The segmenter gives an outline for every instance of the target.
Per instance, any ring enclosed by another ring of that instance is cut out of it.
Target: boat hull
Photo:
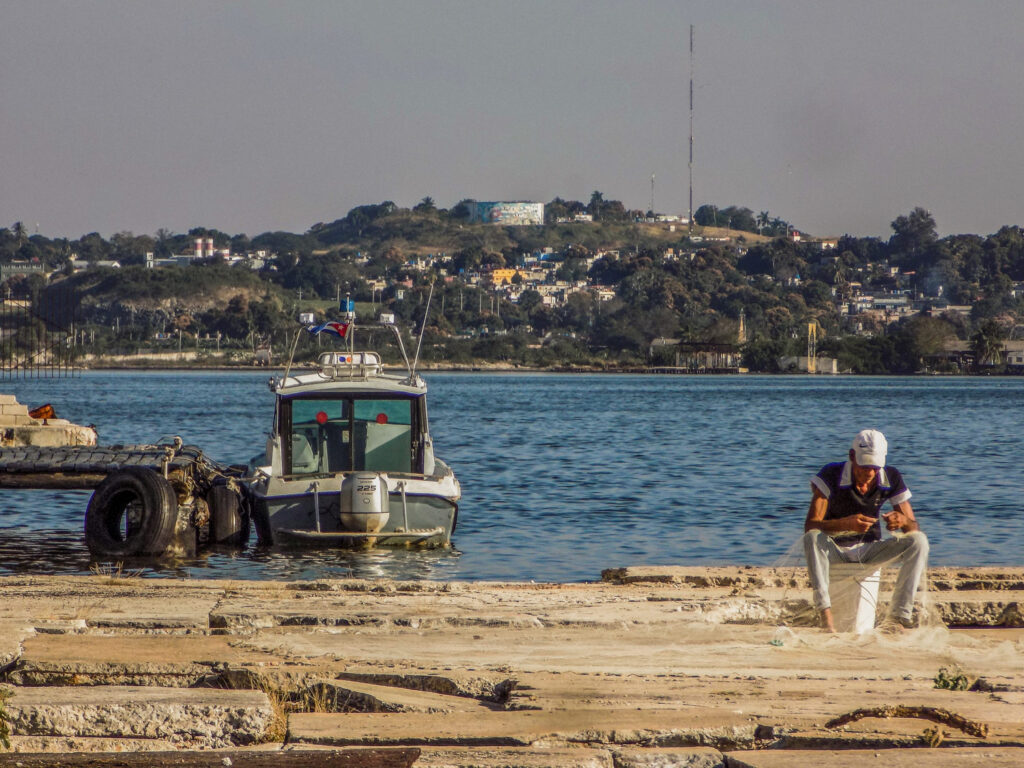
[[[427,493],[410,486],[429,485],[431,481],[409,481],[404,495],[400,489],[388,492],[390,512],[386,522],[377,532],[346,530],[341,521],[342,498],[339,477],[326,477],[312,481],[308,479],[296,480],[272,479],[264,485],[253,487],[254,505],[254,523],[259,541],[263,545],[286,544],[321,546],[412,546],[433,548],[449,546],[457,521],[457,498],[435,493]],[[318,484],[317,490],[312,488],[314,482]]]

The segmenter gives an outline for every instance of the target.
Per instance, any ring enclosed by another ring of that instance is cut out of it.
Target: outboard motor
[[[341,485],[341,511],[340,516],[342,527],[348,531],[373,533],[381,530],[389,519],[389,497],[386,483],[380,475],[370,472],[360,472],[345,477]]]

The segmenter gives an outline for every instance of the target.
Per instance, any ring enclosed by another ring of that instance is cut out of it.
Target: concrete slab
[[[165,739],[137,739],[91,738],[38,736],[13,736],[11,740],[11,752],[19,754],[61,754],[82,752],[89,753],[113,753],[136,752],[169,751],[174,749],[175,745]]]
[[[988,725],[991,731],[1005,737],[1024,738],[1024,711],[1016,701],[1006,699],[1007,694],[937,690],[931,680],[917,678],[884,680],[872,677],[850,680],[801,677],[790,679],[769,679],[738,675],[724,677],[660,676],[624,676],[560,674],[552,673],[523,676],[524,690],[514,690],[508,704],[512,707],[529,704],[547,709],[628,709],[632,708],[677,710],[685,707],[725,709],[753,718],[760,724],[781,730],[818,728],[832,718],[860,708],[880,707],[893,703],[947,710]],[[929,722],[915,719],[878,721],[872,720],[874,730],[891,730],[906,721],[919,733]]]
[[[0,754],[0,766],[12,766],[16,768],[72,768],[78,766],[85,768],[179,768],[186,766],[193,768],[343,768],[408,768],[416,762],[420,750],[415,748],[397,749],[356,749],[301,751],[277,748],[248,751],[158,751],[110,753],[55,754]]]
[[[1012,733],[996,727],[984,738],[968,735],[957,729],[922,720],[866,721],[839,729],[798,729],[781,733],[773,743],[773,748],[812,751],[831,750],[919,748],[940,745],[944,748],[965,747],[1024,747],[1020,726],[1013,728]],[[941,735],[938,741],[934,741],[937,730]]]
[[[447,668],[432,674],[426,674],[416,671],[404,671],[391,664],[386,672],[378,666],[351,664],[342,662],[326,665],[335,670],[335,677],[340,680],[347,680],[421,691],[480,700],[485,702],[506,703],[518,680],[500,674],[482,674]]]
[[[685,584],[701,588],[712,587],[781,587],[810,588],[805,567],[713,566],[662,566],[630,566],[604,569],[601,574],[602,581],[615,584],[635,584],[648,585],[667,584],[676,585]],[[935,567],[928,570],[927,577],[929,586],[937,591],[983,590],[1024,590],[1024,571],[1021,567],[984,566],[980,567]],[[884,569],[886,582],[891,583],[894,579],[894,569]]]
[[[611,751],[605,749],[549,747],[504,748],[496,747],[458,748],[422,747],[420,756],[414,765],[418,768],[615,768]]]
[[[605,588],[560,591],[507,587],[485,587],[476,592],[440,593],[314,593],[293,592],[284,595],[255,598],[247,594],[227,596],[210,616],[211,627],[233,630],[243,630],[281,626],[322,627],[398,628],[421,629],[450,627],[471,628],[540,628],[553,626],[619,627],[632,623],[659,623],[674,616],[677,606],[664,606]]]
[[[863,768],[868,765],[890,768],[918,768],[923,765],[932,768],[1018,768],[1024,764],[1024,748],[1004,748],[982,747],[978,748],[855,750],[824,750],[820,751],[772,750],[731,752],[726,755],[726,768],[791,768],[796,765],[805,768]]]
[[[953,592],[943,592],[929,593],[929,603],[947,626],[965,626],[1024,627],[1024,590],[960,590]]]
[[[881,635],[827,635],[817,630],[759,625],[718,625],[681,618],[661,626],[592,627],[515,629],[499,627],[486,630],[448,627],[415,630],[402,628],[319,631],[293,629],[261,632],[239,641],[238,646],[311,662],[343,661],[354,665],[389,664],[422,669],[453,668],[504,671],[513,675],[553,670],[582,673],[598,670],[611,674],[734,674],[738,671],[759,676],[788,676],[798,669],[801,674],[840,678],[850,674],[895,677],[910,674],[932,679],[941,667],[953,664],[994,675],[1017,675],[1024,666],[1024,652],[1017,644],[1022,636],[1007,634],[1004,641],[943,630],[916,630],[897,637]]]
[[[22,619],[0,619],[0,671],[4,670],[16,661],[22,654],[24,640],[34,634],[34,629]]]
[[[266,694],[255,691],[108,686],[107,687],[17,688],[6,704],[11,734],[19,736],[47,736],[85,738],[165,739],[177,745],[213,748],[255,743],[263,738],[275,716]]]
[[[455,712],[472,715],[493,710],[477,700],[459,696],[446,695],[355,681],[321,679],[306,682],[306,688],[317,705],[317,709],[334,712],[358,712],[371,713],[394,712],[436,713],[451,713]]]
[[[169,687],[189,687],[227,664],[258,664],[272,659],[264,654],[250,653],[232,648],[228,637],[195,634],[185,635],[128,635],[108,633],[76,636],[36,634],[25,641],[20,659],[8,675],[9,681],[16,685],[40,686],[93,685],[141,685]]]
[[[287,742],[339,745],[359,744],[457,746],[531,746],[540,743],[547,745],[560,743],[677,746],[688,744],[709,744],[734,748],[753,745],[757,726],[750,719],[726,710],[675,711],[603,710],[584,711],[526,711],[481,713],[469,718],[453,718],[442,715],[392,714],[294,714],[289,717]]]
[[[633,748],[613,750],[615,768],[726,768],[725,756],[717,750],[706,747],[681,747],[677,748]]]
[[[194,582],[182,584],[177,582],[124,577],[116,574],[88,577],[29,577],[0,579],[0,592],[3,596],[0,606],[0,619],[28,618],[35,622],[56,622],[81,619],[89,627],[132,629],[137,630],[207,630],[209,623],[209,614],[221,597],[222,591]]]

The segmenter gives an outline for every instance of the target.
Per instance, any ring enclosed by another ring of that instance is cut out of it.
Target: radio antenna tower
[[[694,25],[690,24],[690,33],[689,62],[690,73],[689,88],[689,196],[688,222],[689,232],[691,235],[693,231],[693,149],[694,145],[693,132],[694,90],[693,80],[694,62]]]
[[[655,175],[653,172],[651,175],[651,192],[650,211],[652,215],[655,213]]]

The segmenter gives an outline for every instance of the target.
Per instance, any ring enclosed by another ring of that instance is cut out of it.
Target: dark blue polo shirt
[[[858,493],[854,486],[851,461],[826,464],[811,480],[812,486],[821,492],[829,502],[824,519],[829,520],[842,518],[854,514],[861,514],[879,519],[877,523],[864,534],[852,532],[839,534],[833,538],[839,546],[849,546],[863,542],[876,541],[881,538],[881,508],[886,501],[895,506],[911,498],[911,493],[907,488],[900,472],[892,466],[886,466],[879,470],[876,485],[865,496]]]

